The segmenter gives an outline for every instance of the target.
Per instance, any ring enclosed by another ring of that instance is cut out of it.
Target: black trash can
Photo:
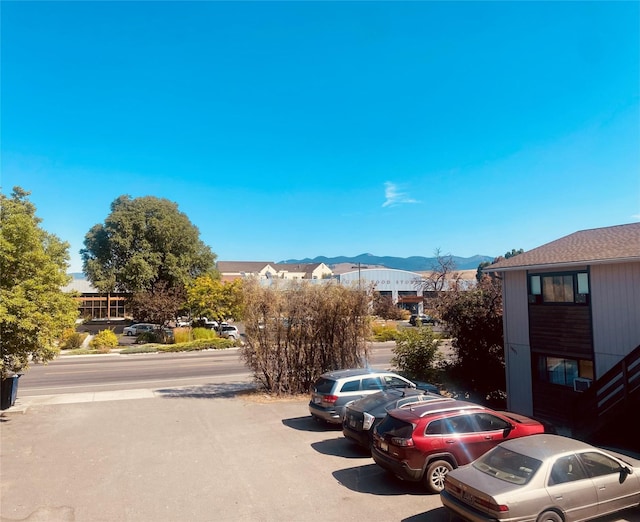
[[[1,379],[0,384],[0,410],[4,410],[12,407],[15,403],[17,395],[18,385],[18,380],[21,374],[18,374],[11,377]]]

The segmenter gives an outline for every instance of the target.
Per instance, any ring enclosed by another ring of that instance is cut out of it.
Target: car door
[[[498,416],[488,412],[479,412],[471,415],[478,429],[479,438],[476,443],[478,455],[481,455],[501,442],[505,440],[505,436],[506,430],[512,427],[510,423],[504,419]]]
[[[459,466],[460,465],[467,464],[480,456],[485,452],[486,444],[484,437],[484,433],[479,431],[472,414],[461,414],[443,419],[443,423],[444,435],[443,439],[445,449],[453,454]]]
[[[622,472],[620,463],[616,460],[609,456],[597,451],[587,451],[579,454],[580,459],[589,475],[592,479],[597,493],[597,500],[598,504],[597,515],[602,515],[638,504],[638,483],[635,477]]]
[[[595,486],[575,453],[557,458],[553,463],[547,481],[547,492],[554,504],[562,509],[566,514],[566,520],[580,520],[597,516],[598,510],[598,496]]]

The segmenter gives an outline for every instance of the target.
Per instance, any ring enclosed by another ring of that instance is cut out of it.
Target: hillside
[[[366,265],[380,265],[388,268],[418,272],[428,271],[436,266],[436,258],[416,256],[405,258],[389,256],[377,256],[367,253],[352,257],[345,256],[331,257],[318,256],[312,259],[308,258],[302,259],[291,259],[279,262],[292,264],[299,263],[323,263],[330,266],[342,263],[348,263]],[[492,262],[494,257],[482,255],[477,255],[468,258],[451,256],[455,263],[457,270],[468,270],[477,269],[480,263],[487,261]]]

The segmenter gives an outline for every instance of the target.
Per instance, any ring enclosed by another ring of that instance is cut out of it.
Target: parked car
[[[370,450],[373,438],[373,429],[384,419],[388,410],[405,407],[433,400],[449,401],[454,399],[449,399],[441,395],[430,393],[420,389],[408,388],[391,388],[364,397],[346,405],[343,423],[343,435]]]
[[[454,470],[447,475],[441,499],[446,509],[464,519],[473,521],[526,520],[546,522],[575,522],[603,516],[630,507],[638,507],[640,503],[640,460],[617,453],[603,450],[580,441],[557,435],[543,434],[520,439],[505,441],[472,463]]]
[[[416,326],[419,321],[422,325],[426,324],[435,324],[436,320],[432,317],[425,314],[412,314],[410,317],[409,322],[411,325]]]
[[[311,387],[311,395],[309,405],[309,411],[314,419],[336,424],[342,424],[346,404],[353,401],[388,388],[416,388],[415,384],[409,380],[392,372],[358,368],[360,369],[350,369],[338,370],[326,373],[320,376]]]
[[[123,330],[123,334],[130,336],[136,336],[146,332],[152,332],[161,327],[155,324],[147,323],[137,323],[126,327]]]
[[[216,329],[219,327],[219,323],[217,321],[208,319],[207,317],[200,317],[193,320],[191,324],[195,327],[198,327],[212,329]]]
[[[240,339],[240,334],[238,329],[236,326],[232,325],[225,324],[223,323],[218,330],[221,337],[237,340]]]
[[[389,411],[384,419],[374,430],[372,456],[377,464],[404,480],[411,481],[421,481],[430,492],[437,493],[443,489],[445,475],[454,468],[471,462],[504,440],[545,432],[543,424],[533,419],[510,412],[497,412],[483,406],[465,401],[453,400],[446,402],[434,401],[427,403]]]

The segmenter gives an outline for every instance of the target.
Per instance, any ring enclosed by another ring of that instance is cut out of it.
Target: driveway
[[[75,402],[72,394],[60,396],[73,403],[61,404],[41,398],[20,412],[1,416],[1,520],[56,521],[320,521],[364,520],[448,522],[438,496],[426,495],[419,486],[398,481],[378,468],[370,457],[343,438],[340,430],[314,423],[307,412],[307,399],[272,400],[260,395],[240,391],[247,386],[214,383],[192,387],[151,390],[144,394],[104,392],[80,399],[88,402]]]

